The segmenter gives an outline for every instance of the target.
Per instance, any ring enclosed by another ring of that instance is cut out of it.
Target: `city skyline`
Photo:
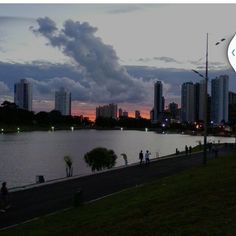
[[[94,120],[96,107],[103,104],[116,103],[130,113],[136,110],[140,110],[143,117],[149,118],[149,112],[153,106],[153,85],[158,80],[163,82],[163,95],[166,99],[166,104],[173,102],[181,104],[181,84],[190,81],[194,83],[200,82],[199,78],[190,69],[196,69],[204,72],[204,56],[206,31],[210,36],[210,80],[222,74],[229,74],[229,89],[236,92],[235,73],[229,64],[226,56],[228,44],[235,32],[231,14],[236,7],[232,5],[170,5],[158,4],[150,5],[140,4],[126,5],[120,4],[88,5],[84,4],[66,5],[34,5],[30,4],[22,5],[5,5],[0,10],[0,30],[1,34],[0,57],[0,101],[8,100],[13,101],[13,84],[20,80],[25,78],[31,82],[34,89],[33,110],[37,112],[41,110],[51,111],[54,106],[54,91],[62,87],[70,90],[72,94],[72,114],[87,116]],[[216,48],[214,43],[222,37],[226,38],[225,42]],[[207,14],[209,10],[214,13],[212,21],[207,21]],[[198,16],[198,10],[202,15],[200,19]],[[182,16],[176,20],[176,14]],[[224,15],[219,19],[218,14]],[[188,12],[182,15],[180,12]],[[208,24],[201,24],[206,21]]]

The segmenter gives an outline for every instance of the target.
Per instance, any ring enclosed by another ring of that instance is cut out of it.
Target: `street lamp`
[[[208,34],[207,32],[206,43],[206,63],[205,72],[205,76],[198,72],[199,71],[193,70],[192,71],[197,74],[201,77],[205,79],[205,83],[204,92],[205,97],[204,114],[204,147],[203,160],[203,164],[206,164],[207,162],[207,123],[208,105],[208,70]],[[222,42],[225,41],[225,38],[222,38],[221,40],[214,44],[217,46]]]

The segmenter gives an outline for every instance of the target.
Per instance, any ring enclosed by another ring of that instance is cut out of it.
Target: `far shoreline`
[[[162,128],[137,128],[117,127],[112,128],[104,127],[89,127],[63,126],[64,127],[51,126],[51,128],[47,126],[48,127],[36,127],[22,126],[22,128],[17,129],[17,126],[13,127],[6,127],[2,129],[0,129],[0,134],[15,134],[19,133],[36,132],[49,132],[66,131],[70,131],[70,132],[82,130],[86,130],[107,131],[119,131],[117,130],[124,131],[134,131],[151,132],[155,132],[159,134],[173,134],[186,135],[203,137],[205,133],[201,132],[198,132],[190,130],[180,131],[182,130],[164,130],[164,132]],[[218,134],[208,133],[208,136],[219,137],[221,137],[236,138],[236,134]],[[72,128],[73,127],[73,131]]]

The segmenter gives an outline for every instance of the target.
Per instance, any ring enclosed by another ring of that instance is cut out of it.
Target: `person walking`
[[[140,166],[143,162],[143,151],[141,150],[139,154]]]
[[[147,150],[145,154],[145,163],[148,164],[150,163],[150,157],[151,153]]]
[[[5,182],[3,182],[2,185],[0,192],[1,205],[1,209],[0,211],[3,212],[4,212],[10,207],[9,202],[9,194],[7,186],[7,183]]]

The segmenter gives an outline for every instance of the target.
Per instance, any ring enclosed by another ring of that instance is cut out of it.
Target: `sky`
[[[183,82],[189,81],[198,82],[199,78],[190,71],[195,68],[201,72],[204,68],[204,60],[206,44],[206,33],[209,32],[209,48],[210,74],[211,78],[227,73],[230,77],[230,90],[236,91],[235,78],[235,73],[229,64],[227,57],[227,48],[230,41],[236,32],[234,17],[236,10],[236,5],[222,4],[103,4],[40,4],[1,4],[0,9],[0,100],[13,100],[13,84],[23,77],[29,79],[33,85],[33,110],[37,112],[41,110],[48,111],[54,109],[54,91],[63,86],[72,92],[72,106],[73,114],[80,115],[80,114],[94,118],[96,106],[111,103],[118,103],[118,106],[129,111],[132,116],[135,110],[140,110],[143,116],[148,117],[153,105],[153,85],[156,80],[162,80],[167,104],[174,101],[180,104],[180,89]],[[227,39],[217,46],[214,44],[222,38]]]

